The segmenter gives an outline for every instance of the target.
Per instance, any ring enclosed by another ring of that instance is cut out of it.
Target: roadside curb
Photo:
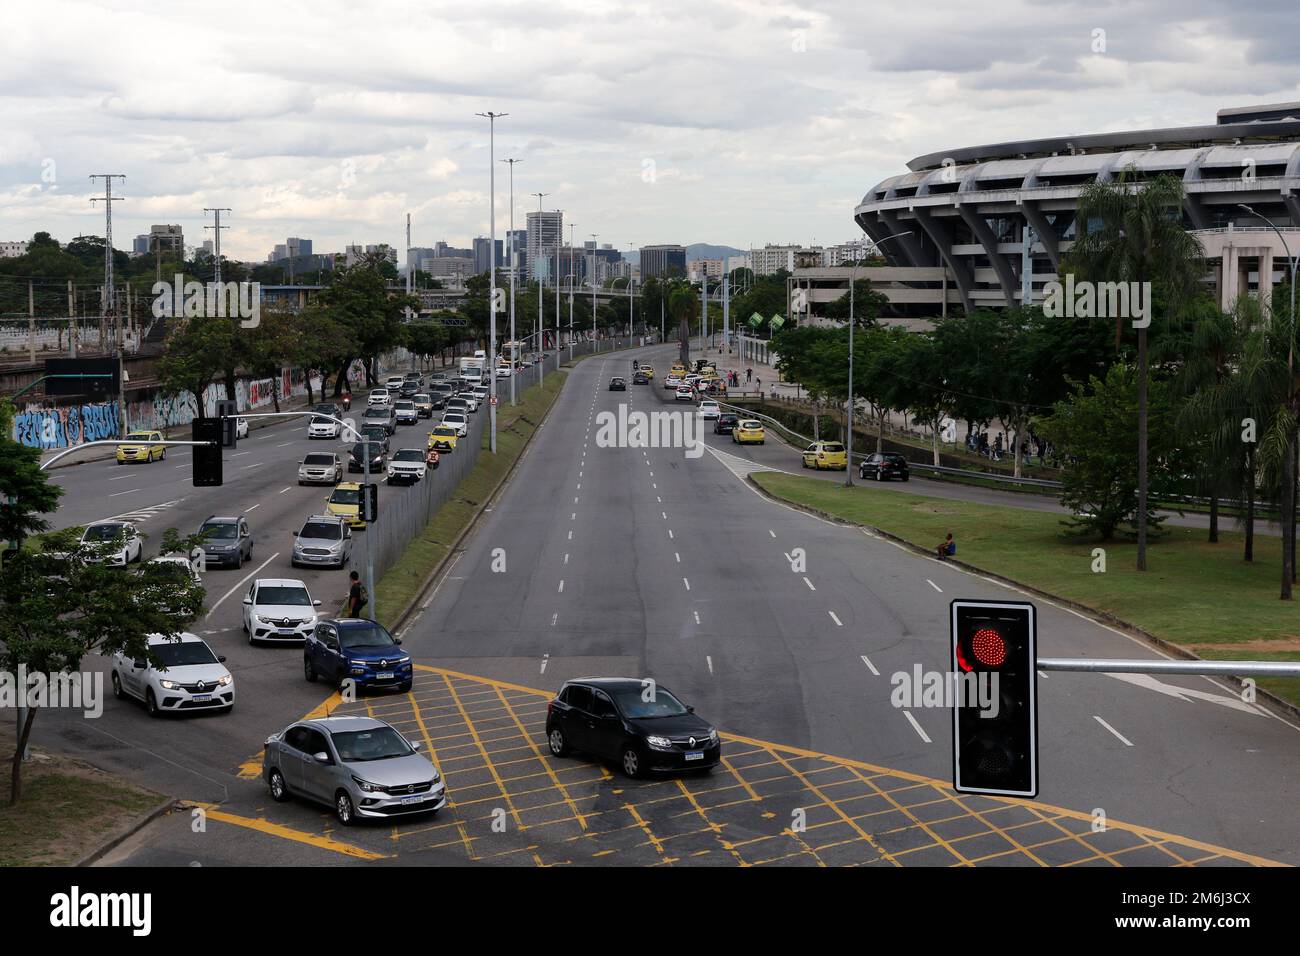
[[[179,806],[180,802],[174,798],[169,797],[113,834],[90,852],[71,865],[78,868],[90,866],[150,823]]]
[[[987,569],[953,558],[947,558],[945,563],[990,580],[1022,591],[1074,611],[1094,621],[1122,630],[1164,652],[1184,660],[1205,660],[1189,650],[1110,613],[1058,595]],[[862,529],[873,535],[889,541],[927,558],[935,558],[932,550],[878,527],[853,521],[798,502],[775,495],[754,482],[752,471],[744,480],[763,497],[838,525]],[[1256,703],[1264,703],[1293,719],[1300,718],[1300,707],[1263,688],[1255,686]],[[1238,677],[1222,677],[1237,687],[1243,687],[1243,682]]]
[[[448,564],[457,553],[462,543],[475,528],[488,507],[494,502],[507,481],[513,476],[535,437],[546,423],[568,380],[561,386],[534,430],[528,437],[515,460],[487,495],[478,503],[470,520],[450,545],[446,553],[430,571],[411,599],[399,613],[389,630],[394,633],[401,632],[411,614],[437,579],[441,576]]]

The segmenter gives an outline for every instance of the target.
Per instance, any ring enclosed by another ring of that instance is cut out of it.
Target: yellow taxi
[[[342,518],[353,528],[364,528],[366,523],[360,516],[360,500],[362,492],[361,485],[355,482],[342,482],[336,485],[331,495],[327,498],[327,513]]]
[[[684,377],[687,373],[686,367],[679,362],[673,364],[670,369],[670,375],[675,375],[679,377]]]
[[[458,431],[454,426],[446,425],[437,425],[428,434],[427,449],[450,452],[456,449],[458,438]]]
[[[765,444],[765,429],[761,421],[749,419],[738,421],[732,432],[733,443],[741,444],[754,443]]]
[[[813,443],[802,452],[802,462],[804,468],[847,470],[847,453],[843,442],[819,441]]]
[[[653,366],[647,364],[643,364],[638,366],[637,370],[641,372],[649,379],[653,379],[655,376],[655,371]]]
[[[160,431],[139,430],[128,432],[124,441],[116,446],[116,460],[119,465],[129,462],[151,462],[165,459],[167,447],[160,443],[165,439]]]

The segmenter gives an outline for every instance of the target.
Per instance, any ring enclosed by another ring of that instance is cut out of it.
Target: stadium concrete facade
[[[873,186],[854,211],[856,221],[892,266],[889,296],[899,317],[927,318],[948,311],[954,299],[966,310],[1042,302],[1044,284],[1054,281],[1080,227],[1076,216],[1079,197],[1088,184],[1113,180],[1127,169],[1140,181],[1168,173],[1182,179],[1185,195],[1183,222],[1200,240],[1213,273],[1207,276],[1225,308],[1244,292],[1267,296],[1275,283],[1288,280],[1285,245],[1271,227],[1240,207],[1249,206],[1281,231],[1292,253],[1300,252],[1300,102],[1220,110],[1213,125],[1048,138],[948,150],[921,156],[908,163],[909,171]]]

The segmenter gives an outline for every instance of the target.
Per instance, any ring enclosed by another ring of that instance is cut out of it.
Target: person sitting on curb
[[[956,555],[956,547],[953,535],[950,531],[946,537],[945,541],[936,548],[939,559],[944,561],[947,557]]]

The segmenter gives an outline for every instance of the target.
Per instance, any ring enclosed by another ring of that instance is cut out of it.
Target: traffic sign
[[[361,512],[361,519],[368,523],[376,521],[378,514],[378,485],[374,483],[367,483],[362,485]]]
[[[490,403],[493,407],[498,405],[498,400],[497,396],[493,395],[490,398]]]

